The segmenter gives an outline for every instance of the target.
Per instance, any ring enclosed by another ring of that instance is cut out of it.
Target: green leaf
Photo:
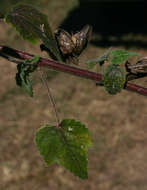
[[[40,57],[38,56],[34,56],[34,58],[29,60],[25,60],[26,64],[28,62],[30,62],[35,63],[33,65],[27,65],[20,63],[18,63],[17,67],[17,71],[15,79],[16,79],[16,84],[22,88],[27,92],[30,97],[33,97],[33,93],[32,82],[30,79],[30,73],[34,72],[36,70],[37,66],[37,64],[35,64],[36,63],[39,61]]]
[[[71,172],[74,173],[75,176],[79,176],[80,178],[84,179],[88,178],[87,167],[88,164],[87,153],[88,148],[92,145],[90,138],[90,135],[88,130],[83,124],[78,121],[77,121],[70,119],[64,119],[60,124],[58,128],[54,126],[50,126],[49,124],[45,125],[44,127],[39,129],[36,133],[35,141],[38,148],[46,163],[50,164],[55,162],[63,166]]]
[[[28,63],[36,63],[37,64],[40,58],[40,57],[41,56],[37,55],[35,56],[31,59],[27,59],[23,62]],[[34,68],[36,67],[31,67]]]
[[[44,44],[58,60],[61,60],[60,55],[60,54],[56,41],[54,34],[52,32],[50,27],[48,23],[47,16],[44,14],[43,14],[34,8],[29,5],[19,4],[15,6],[14,6],[11,11],[7,14],[5,18],[6,22],[12,24],[15,28],[20,34],[24,39],[28,40],[33,43],[37,42],[40,38],[42,40]]]
[[[134,56],[139,56],[139,54],[133,52],[129,52],[125,50],[113,50],[112,53],[112,61],[111,59],[112,64],[117,65],[119,65],[128,59],[129,57]]]
[[[104,62],[105,61],[107,60],[112,50],[112,48],[109,49],[109,50],[104,53],[104,54],[97,58],[95,59],[89,60],[85,63],[89,65],[89,69],[92,69],[95,65],[100,64],[101,66]]]
[[[3,16],[10,10],[12,6],[14,6],[20,2],[20,0],[0,0],[0,14],[4,15]],[[40,5],[38,1],[30,0],[21,0],[21,3],[32,4],[34,6],[39,6]]]
[[[124,87],[126,80],[126,75],[124,70],[116,65],[111,65],[113,64],[109,65],[105,68],[103,78],[104,83],[104,87],[105,87],[107,92],[111,94],[116,94],[120,92],[123,87],[124,89]]]

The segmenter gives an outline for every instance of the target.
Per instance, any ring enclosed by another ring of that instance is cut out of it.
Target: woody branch
[[[102,75],[97,73],[86,70],[79,68],[71,66],[57,62],[58,61],[51,60],[44,58],[40,58],[39,63],[38,61],[38,66],[41,67],[48,67],[55,70],[71,74],[72,75],[78,76],[80,77],[89,79],[95,81],[102,81]],[[27,59],[31,59],[35,56],[26,52],[21,51],[4,46],[0,45],[0,56],[1,56],[5,58],[11,57],[9,58],[15,58],[23,60]],[[147,96],[147,88],[127,82],[125,89],[134,92]],[[32,63],[24,63],[23,61],[23,64],[34,64]],[[14,61],[12,60],[12,62],[16,62]],[[10,60],[11,62],[11,59],[7,59]]]

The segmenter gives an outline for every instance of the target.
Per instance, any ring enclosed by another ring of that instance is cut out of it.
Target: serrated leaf
[[[126,80],[126,75],[124,70],[116,65],[110,64],[112,65],[109,65],[105,68],[103,77],[104,85],[104,86],[106,90],[109,94],[114,94],[112,95],[119,93],[124,87]]]
[[[15,79],[16,79],[16,84],[22,88],[27,92],[30,97],[33,97],[33,93],[32,82],[30,79],[30,73],[35,71],[37,67],[37,64],[31,65],[25,65],[21,63],[18,63],[17,67],[17,71]],[[36,57],[35,56],[33,60],[32,58],[33,61],[35,61],[35,59],[38,60],[40,60]],[[31,60],[25,60],[27,61],[25,62],[31,62]],[[37,62],[35,62],[33,62],[35,63]]]
[[[109,49],[109,50],[104,53],[104,54],[97,58],[95,59],[89,60],[85,63],[89,65],[89,69],[92,69],[95,65],[100,64],[100,65],[104,63],[104,60],[105,62],[108,58],[112,50],[112,48]]]
[[[46,163],[49,164],[55,162],[63,166],[71,172],[76,176],[78,176],[83,179],[88,178],[87,167],[88,164],[87,153],[88,148],[92,145],[90,138],[90,135],[88,130],[83,124],[78,121],[77,121],[70,119],[64,119],[60,124],[59,128],[54,127],[56,126],[51,126],[48,124],[38,130],[36,133],[35,141],[38,148]]]
[[[50,27],[48,23],[47,16],[44,14],[43,14],[34,8],[29,5],[19,4],[15,6],[14,6],[11,11],[7,14],[5,18],[6,22],[12,24],[24,39],[28,40],[33,43],[37,42],[40,38],[42,40],[44,44],[52,53],[58,60],[61,60],[60,55],[60,54],[56,41],[54,34],[52,32]]]
[[[113,50],[112,53],[112,58],[111,63],[115,65],[119,65],[125,61],[130,57],[135,56],[139,56],[139,54],[133,52],[129,52],[125,50]]]

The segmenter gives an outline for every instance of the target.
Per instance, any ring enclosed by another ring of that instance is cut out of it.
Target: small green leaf
[[[54,127],[56,126],[51,126],[48,124],[38,130],[36,133],[35,141],[38,148],[46,163],[50,164],[55,162],[63,166],[71,172],[76,176],[78,176],[83,179],[88,178],[87,167],[88,161],[87,156],[87,152],[88,148],[92,145],[90,138],[90,135],[88,130],[83,124],[78,121],[77,121],[70,119],[64,119],[60,124],[59,128]]]
[[[61,60],[60,55],[60,54],[56,41],[54,34],[52,32],[50,27],[48,23],[47,16],[43,14],[34,8],[29,5],[19,4],[17,4],[17,5],[13,7],[11,11],[7,14],[5,18],[6,22],[12,24],[15,28],[20,34],[24,39],[28,40],[33,43],[37,42],[40,38],[42,40],[44,44],[52,53],[58,60]]]
[[[33,97],[33,93],[32,82],[30,79],[30,73],[34,72],[36,70],[37,66],[37,64],[29,65],[25,65],[21,63],[18,63],[17,67],[17,71],[15,79],[16,79],[16,84],[22,88],[28,93],[30,97]],[[40,58],[39,56],[35,56],[34,58],[29,60],[25,60],[25,62],[31,62],[36,63],[38,62]]]
[[[36,63],[37,64],[40,58],[40,57],[41,56],[37,55],[35,56],[31,59],[27,59],[23,62],[28,63]],[[34,68],[33,66],[32,68]]]
[[[112,64],[117,65],[119,65],[128,59],[129,57],[134,56],[139,56],[139,54],[133,52],[129,52],[125,50],[113,50],[112,53],[112,61],[111,59]]]
[[[121,90],[124,86],[125,85],[126,77],[125,71],[121,68],[120,68],[116,65],[111,65],[113,64],[109,65],[105,68],[103,78],[104,83],[104,87],[105,87],[107,92],[111,94],[116,94],[121,91]]]
[[[92,69],[95,65],[100,64],[100,65],[104,63],[104,60],[105,62],[108,58],[112,50],[112,48],[109,49],[109,50],[104,53],[104,54],[97,58],[95,59],[89,60],[85,63],[89,65],[89,69]]]

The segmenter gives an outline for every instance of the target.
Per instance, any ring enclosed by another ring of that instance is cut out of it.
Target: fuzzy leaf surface
[[[139,54],[133,52],[129,52],[125,50],[113,50],[112,52],[112,56],[111,63],[115,65],[119,65],[125,61],[130,57],[135,56],[139,56]]]
[[[15,28],[23,38],[33,43],[37,42],[40,38],[42,40],[44,44],[52,53],[59,61],[60,59],[60,53],[58,48],[57,45],[55,37],[51,30],[50,25],[49,27],[47,16],[44,14],[43,14],[34,8],[29,5],[19,4],[15,6],[14,6],[11,11],[7,14],[5,18],[6,22],[11,24],[11,25],[15,27]]]
[[[109,94],[114,94],[112,95],[119,93],[124,86],[125,85],[126,77],[125,71],[121,68],[116,65],[110,64],[112,65],[109,65],[105,68],[103,76],[104,86],[106,90]]]
[[[100,64],[101,65],[107,60],[110,55],[112,49],[110,48],[109,50],[104,53],[104,54],[97,58],[90,60],[89,60],[85,63],[88,64],[90,69],[92,69],[95,65]]]
[[[68,170],[73,173],[74,173],[74,175],[84,179],[88,178],[87,165],[88,165],[87,152],[88,148],[92,145],[90,138],[90,135],[88,130],[83,124],[78,121],[70,119],[64,119],[60,124],[59,128],[54,127],[56,126],[51,126],[48,124],[38,130],[36,133],[35,141],[38,148],[46,163],[50,164],[55,162],[63,166]]]
[[[30,73],[34,72],[36,70],[37,66],[37,62],[39,61],[40,57],[38,56],[34,56],[34,58],[29,60],[25,60],[25,63],[28,63],[26,62],[31,63],[29,62],[35,63],[31,65],[27,65],[20,63],[18,63],[17,67],[17,71],[15,79],[16,79],[16,84],[25,90],[30,97],[33,97],[33,93],[32,82],[30,79]]]

